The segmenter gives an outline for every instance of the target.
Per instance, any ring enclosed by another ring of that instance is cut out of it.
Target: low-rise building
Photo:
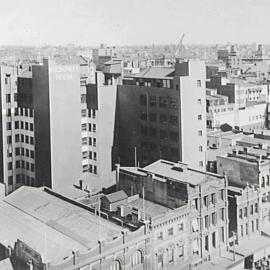
[[[163,160],[160,160],[143,168],[133,167],[125,167],[117,168],[117,188],[123,190],[129,195],[134,194],[138,194],[146,199],[170,208],[177,208],[183,205],[187,205],[189,213],[189,222],[188,226],[190,247],[190,266],[196,266],[215,258],[226,252],[228,241],[228,224],[227,201],[227,182],[225,177],[192,169],[183,163],[175,163]]]

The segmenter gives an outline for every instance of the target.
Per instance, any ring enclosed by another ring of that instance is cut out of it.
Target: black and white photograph
[[[270,35],[268,30],[270,23],[270,0],[0,0],[0,270],[270,270]]]

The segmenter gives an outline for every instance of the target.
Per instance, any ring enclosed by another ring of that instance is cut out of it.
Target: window
[[[163,232],[159,232],[157,236],[158,241],[159,240],[163,240]]]
[[[179,258],[182,258],[184,255],[184,246],[180,246],[178,249]]]
[[[207,214],[204,219],[204,224],[205,228],[209,228],[209,217]]]
[[[132,262],[132,267],[133,267],[137,265],[142,263],[142,253],[140,251],[136,251],[132,256],[132,260],[131,264]]]
[[[216,247],[216,234],[214,231],[212,234],[212,245],[215,249]]]
[[[96,138],[93,138],[93,146],[96,146]]]
[[[248,235],[248,223],[246,223],[246,235]]]
[[[109,270],[120,270],[121,268],[120,267],[120,263],[117,261],[112,262],[111,265],[106,269]]]
[[[167,115],[163,114],[160,114],[160,118],[159,116],[160,120],[160,123],[165,124],[163,123],[167,123]]]
[[[12,136],[7,136],[7,143],[10,144],[12,143]]]
[[[214,204],[216,203],[216,195],[217,194],[213,193],[211,195],[211,203]]]
[[[140,95],[140,105],[145,106],[146,106],[147,102],[147,96],[145,95]]]
[[[202,100],[200,99],[198,99],[197,102],[198,104],[202,104]]]
[[[82,109],[84,110],[81,110],[81,115],[82,117],[86,117],[87,115],[87,113],[86,109]]]
[[[85,123],[83,124],[82,125],[82,131],[87,131],[87,124]]]
[[[10,176],[8,178],[8,185],[12,185],[13,183],[13,178],[14,177]]]
[[[94,174],[97,174],[97,166],[94,166],[94,171],[93,169]]]
[[[152,107],[156,106],[157,101],[156,100],[156,96],[149,96],[149,105]]]
[[[204,196],[203,200],[204,202],[204,206],[207,207],[208,207],[208,196]]]
[[[255,203],[255,213],[258,213],[258,203]]]
[[[24,122],[22,121],[20,122],[21,128],[22,129],[24,129]]]
[[[217,213],[215,212],[211,214],[212,218],[212,224],[214,227],[217,223]]]
[[[150,113],[149,118],[151,122],[156,122],[157,116],[155,113]]]
[[[260,220],[256,219],[256,230],[259,230],[259,221]]]
[[[171,132],[170,135],[171,140],[177,142],[179,138],[178,137],[178,133],[176,132]]]
[[[222,208],[221,211],[221,220],[223,220],[224,222],[225,218],[225,208]]]
[[[15,149],[15,155],[18,156],[20,155],[20,149],[21,148],[17,147]]]
[[[96,124],[93,124],[93,132],[96,132]]]
[[[21,135],[17,134],[15,136],[15,142],[19,142],[20,140],[20,136]]]
[[[209,251],[209,238],[207,234],[205,237],[205,250],[208,251]]]
[[[19,129],[19,121],[15,121],[15,129]]]
[[[177,109],[177,99],[175,98],[170,98],[170,108],[173,109]]]
[[[242,209],[240,209],[239,212],[239,218],[242,219],[243,217]]]
[[[174,260],[174,250],[170,248],[169,250],[168,248],[168,255],[167,253],[168,263],[172,263]]]
[[[202,115],[198,115],[198,120],[202,120]]]
[[[150,133],[148,134],[152,137],[156,137],[157,135],[157,129],[155,128],[150,128]]]
[[[148,132],[147,131],[147,127],[143,126],[141,126],[141,134],[145,136],[147,136]]]
[[[29,125],[28,122],[25,122],[25,130],[28,130],[29,129]]]
[[[141,120],[147,120],[147,113],[145,112],[141,112],[140,117]]]
[[[12,123],[11,122],[7,122],[7,130],[11,130],[12,128]]]
[[[29,136],[25,135],[25,141],[28,145],[29,143]]]
[[[253,215],[253,205],[251,205],[250,208],[250,215]]]
[[[21,142],[24,142],[24,136],[25,135],[21,134]]]
[[[82,143],[83,145],[87,145],[87,137],[83,137],[85,138],[82,138]]]
[[[33,123],[30,123],[30,131],[33,131]]]
[[[244,207],[244,217],[247,217],[247,207]]]
[[[16,162],[16,166],[15,164],[16,168],[20,168],[20,161],[18,159]]]
[[[225,231],[224,227],[221,227],[220,230],[220,238],[221,242],[223,242],[224,244],[225,240]]]
[[[9,103],[11,102],[11,95],[10,94],[6,94],[6,102]]]
[[[34,151],[32,149],[30,152],[30,156],[33,160],[34,158]]]
[[[184,229],[184,223],[180,223],[179,225],[178,223],[178,231],[183,231]]]
[[[202,136],[202,130],[199,130],[198,133],[199,136]]]
[[[201,80],[197,80],[197,87],[201,87]]]
[[[170,124],[175,125],[177,125],[178,120],[177,116],[170,116]]]
[[[95,152],[93,152],[93,159],[96,160],[97,160],[97,153]]]
[[[168,235],[171,236],[173,235],[173,227],[172,227],[168,229]]]
[[[255,229],[254,226],[254,221],[252,219],[251,223],[252,231],[253,233]]]
[[[160,97],[159,100],[159,104],[160,108],[167,108],[168,103],[168,99],[165,97]]]
[[[199,146],[199,152],[203,152],[203,146]]]
[[[34,164],[31,164],[31,171],[34,172],[35,171],[35,167]]]
[[[261,187],[265,187],[265,178],[263,176],[262,179]]]
[[[203,161],[199,161],[199,166],[201,167],[205,166],[204,165]]]
[[[8,170],[12,170],[12,166],[13,168],[12,164],[13,166],[12,162],[8,162]]]

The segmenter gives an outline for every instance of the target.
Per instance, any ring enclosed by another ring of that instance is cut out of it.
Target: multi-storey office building
[[[188,62],[176,63],[175,68],[149,68],[134,76],[124,77],[123,84],[118,86],[117,101],[117,121],[118,141],[117,150],[119,154],[121,164],[129,166],[138,163],[145,165],[162,158],[174,161],[182,160],[194,168],[201,169],[205,169],[206,131],[205,92],[205,62],[194,60],[189,60]]]
[[[197,265],[219,256],[226,251],[228,240],[228,218],[227,185],[227,181],[224,177],[214,174],[196,170],[189,168],[186,164],[180,163],[175,163],[163,160],[160,160],[144,168],[132,167],[117,167],[117,188],[125,191],[128,195],[135,194],[139,194],[143,198],[170,208],[177,208],[183,205],[187,204],[189,214],[189,218],[187,232],[189,236],[190,248],[189,253],[192,266]],[[160,231],[164,230],[161,226]]]
[[[1,77],[2,110],[3,114],[1,127],[2,133],[2,140],[3,154],[1,167],[2,171],[2,177],[1,181],[5,183],[7,187],[7,194],[21,185],[49,186],[56,189],[65,187],[72,184],[81,177],[81,110],[80,87],[80,74],[78,66],[68,66],[58,65],[45,59],[42,64],[34,65],[26,72],[22,72],[18,75],[10,68],[2,68]]]

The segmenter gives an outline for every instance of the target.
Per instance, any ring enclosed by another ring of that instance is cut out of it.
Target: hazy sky
[[[185,44],[195,43],[202,44],[234,42],[245,43],[270,43],[269,25],[270,19],[270,0],[0,0],[0,45],[42,45],[46,43],[54,45],[72,43],[79,45],[97,45],[104,42],[110,45],[154,44],[168,44],[178,42],[182,33],[186,34],[184,41]]]

